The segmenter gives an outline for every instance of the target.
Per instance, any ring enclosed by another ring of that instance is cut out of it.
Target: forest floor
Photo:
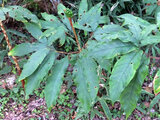
[[[57,101],[57,105],[53,107],[53,108],[50,113],[47,109],[46,104],[44,99],[44,95],[42,92],[43,86],[42,88],[35,91],[33,95],[31,95],[26,99],[24,96],[24,92],[20,84],[15,84],[16,76],[12,73],[8,73],[10,74],[3,75],[0,80],[1,82],[0,89],[2,94],[0,94],[0,119],[3,120],[71,120],[75,118],[77,114],[76,112],[77,110],[77,105],[79,101],[76,100],[76,88],[72,85],[70,90],[67,90],[67,88],[66,84],[63,85],[61,89],[60,99],[58,100]],[[132,114],[128,119],[129,120],[160,120],[160,113],[159,106],[154,106],[149,112],[150,100],[151,102],[153,98],[152,95],[152,82],[148,82],[149,80],[145,82],[144,81],[143,89],[144,87],[143,95],[142,93],[141,100],[138,104],[139,106]],[[120,105],[117,101],[113,106],[109,105],[109,107],[112,113],[113,119],[114,120],[125,120],[125,116],[122,110],[121,109]],[[105,116],[103,112],[102,111],[98,111],[97,115],[95,116],[93,120],[108,120],[103,116]],[[150,75],[153,75],[157,68],[153,67],[151,70]],[[81,119],[86,120],[90,117],[86,118]],[[94,107],[97,108],[98,104]],[[3,89],[1,88],[5,88],[5,90]],[[90,114],[87,115],[90,116]],[[149,79],[151,78],[146,78]]]

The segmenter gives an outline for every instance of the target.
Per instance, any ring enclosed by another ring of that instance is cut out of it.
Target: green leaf
[[[54,52],[50,52],[40,65],[36,71],[30,76],[27,78],[27,81],[25,85],[26,96],[27,96],[33,92],[33,90],[37,89],[40,84],[40,83],[43,79],[48,73],[54,63],[56,57]]]
[[[103,59],[99,58],[96,58],[96,60],[100,66],[102,68],[110,72],[111,68],[113,64],[113,60],[111,59],[105,59],[101,58]]]
[[[27,62],[23,67],[23,69],[21,74],[19,78],[19,82],[20,81],[31,75],[38,67],[42,62],[48,53],[49,53],[49,49],[48,48],[44,48],[32,54],[31,56]]]
[[[132,36],[134,39],[133,43],[134,41],[136,44],[140,42],[138,41],[140,41],[142,37],[141,32],[142,31],[139,25],[129,25],[129,30],[132,34]]]
[[[141,41],[141,46],[151,45],[152,44],[156,44],[160,43],[160,36],[158,35],[153,35],[149,36]]]
[[[128,53],[135,50],[136,48],[133,44],[129,43],[125,43],[118,40],[113,40],[115,41],[107,42],[98,42],[92,41],[88,42],[88,46],[89,56],[96,58],[100,58],[107,59],[113,58],[119,55]]]
[[[103,109],[106,116],[108,120],[112,120],[112,116],[109,108],[105,101],[102,99],[100,99],[100,103]]]
[[[29,10],[20,6],[10,6],[6,8],[1,8],[0,12],[1,11],[2,11],[6,14],[9,14],[9,16],[17,20],[17,21],[28,22],[29,19],[31,22],[35,22],[35,23],[39,22],[39,21],[36,15],[32,14]]]
[[[43,36],[48,37],[48,45],[50,45],[58,39],[60,39],[60,41],[64,41],[65,43],[66,36],[65,32],[67,32],[66,28],[63,26],[59,26],[59,27],[55,29],[55,28],[48,29],[42,34],[42,38]]]
[[[8,91],[2,88],[0,88],[0,94],[3,96],[8,93]]]
[[[108,39],[108,40],[113,39],[117,39],[118,38],[118,34],[119,32],[124,30],[121,26],[113,24],[111,25],[104,25],[103,27],[97,28],[97,29],[94,33],[93,37],[98,41],[102,41]]]
[[[72,29],[70,25],[70,23],[64,12],[66,9],[66,8],[63,4],[59,3],[61,4],[58,4],[58,9],[57,7],[58,11],[58,14],[60,17],[62,21],[67,27],[71,32],[72,30]]]
[[[47,107],[50,108],[51,106],[56,104],[56,101],[58,97],[58,95],[61,89],[61,84],[62,86],[63,81],[62,79],[65,73],[68,66],[68,59],[67,57],[57,62],[54,66],[52,70],[51,76],[48,78],[46,86],[44,91],[45,95],[45,99],[47,104]]]
[[[38,50],[46,48],[46,45],[45,44],[37,43],[32,43],[34,44],[28,43],[23,43],[21,44],[20,44],[13,48],[8,54],[8,55],[15,56],[23,56]]]
[[[157,26],[160,27],[160,12],[158,12],[157,15],[156,19],[157,23]]]
[[[41,35],[42,35],[42,33],[40,25],[39,25],[35,23],[31,23],[27,22],[26,24],[25,22],[25,26],[29,33],[31,33],[32,36],[38,40],[39,40]]]
[[[77,91],[78,97],[83,107],[86,112],[90,112],[89,111],[91,107],[94,103],[95,102],[95,98],[96,98],[99,87],[99,81],[96,68],[97,68],[97,66],[95,62],[92,58],[82,56],[82,58],[80,58],[77,62],[75,66],[74,73],[75,77],[75,81],[77,85]]]
[[[101,24],[105,24],[110,22],[110,20],[109,16],[101,16],[100,19],[99,23]]]
[[[6,66],[2,69],[0,69],[0,75],[6,74],[10,72],[11,72],[12,68],[11,66]]]
[[[126,114],[126,118],[130,117],[129,116],[133,111],[136,107],[137,106],[137,102],[141,93],[142,87],[142,83],[143,85],[144,80],[148,74],[148,63],[150,62],[146,62],[149,60],[145,57],[144,61],[141,64],[138,70],[137,71],[136,75],[134,77],[127,87],[125,88],[120,97],[120,102]]]
[[[153,84],[154,92],[154,93],[156,96],[159,92],[160,94],[160,71],[159,69],[154,78]]]
[[[78,15],[80,19],[82,15],[85,14],[88,10],[88,1],[86,0],[81,0],[79,7],[79,10]]]
[[[118,60],[114,66],[113,71],[112,69],[112,74],[111,74],[109,83],[110,89],[110,97],[114,103],[117,100],[119,100],[119,98],[122,92],[128,85],[133,78],[140,64],[141,59],[143,52],[144,51],[135,51],[130,53],[129,53],[123,56]]]
[[[101,15],[101,10],[102,6],[101,8],[101,3],[100,3],[96,5],[89,10],[89,11],[82,15],[80,19],[78,19],[77,25],[75,27],[79,29],[90,31],[95,31],[99,24]]]
[[[152,31],[157,29],[157,26],[155,24],[151,24],[153,25],[150,25],[146,27],[144,27],[146,28],[142,30],[141,35],[143,39],[146,39],[147,36],[148,38],[149,34],[152,34]]]
[[[0,35],[0,43],[1,43],[4,37],[4,34],[2,32]]]
[[[13,34],[18,36],[27,38],[27,36],[26,35],[22,33],[12,29],[8,29],[7,32],[9,32]]]
[[[57,22],[59,21],[58,18],[53,15],[48,14],[45,12],[46,13],[41,13],[42,16],[46,21],[50,21]]]
[[[3,13],[2,8],[0,8],[0,13],[1,19],[0,17],[1,21],[2,21],[6,19],[4,12]]]
[[[150,25],[150,23],[138,17],[134,16],[130,14],[122,14],[124,15],[120,15],[119,17],[124,19],[125,20],[123,24],[124,25],[136,25],[137,26],[138,25],[142,27],[148,27],[146,26]]]
[[[0,52],[0,67],[1,69],[3,65],[3,61],[6,54],[7,56],[7,50],[3,50],[1,51]]]
[[[158,96],[154,96],[156,97],[151,101],[149,109],[150,111],[154,106],[155,104],[159,103],[160,99],[160,94],[156,95]]]

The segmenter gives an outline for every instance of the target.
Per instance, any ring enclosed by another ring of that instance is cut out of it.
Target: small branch
[[[144,52],[145,55],[151,59],[153,59],[160,60],[160,57],[154,57],[149,55]]]
[[[9,51],[13,50],[12,49],[12,47],[9,40],[7,33],[1,20],[0,21],[0,25],[5,38],[8,46],[9,47]],[[21,70],[19,65],[18,62],[17,58],[14,56],[12,56],[13,59],[15,63],[18,73],[19,76],[21,74]],[[25,81],[24,80],[20,81],[22,82],[22,86],[24,89],[25,83]]]
[[[160,57],[159,57],[147,56],[152,59],[160,60]]]
[[[72,18],[70,17],[68,18],[73,31],[77,44],[79,50],[81,53],[82,50],[80,46],[80,43],[79,43],[77,35],[74,27],[73,28]]]
[[[76,54],[80,52],[81,51],[69,52],[57,51],[56,50],[57,53],[66,54]]]

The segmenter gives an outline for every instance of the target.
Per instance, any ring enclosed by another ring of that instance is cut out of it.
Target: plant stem
[[[0,25],[3,33],[6,41],[9,48],[9,51],[13,50],[12,49],[12,47],[9,40],[7,33],[1,20],[0,21]],[[17,58],[14,56],[12,56],[13,59],[15,63],[18,73],[19,76],[21,74],[21,70],[19,65],[18,62]],[[22,86],[24,89],[25,83],[25,81],[24,80],[20,81],[22,82]]]
[[[4,0],[2,2],[2,7],[4,7]]]
[[[69,52],[57,51],[56,50],[57,53],[64,54],[76,54],[80,52],[81,51]]]
[[[74,26],[73,28],[72,18],[68,17],[70,18],[68,18],[73,31],[77,44],[79,50],[81,53],[82,50],[80,46],[80,45],[76,32]]]

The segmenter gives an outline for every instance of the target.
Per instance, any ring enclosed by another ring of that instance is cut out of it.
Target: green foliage
[[[82,47],[82,51],[77,51],[77,47],[74,45],[73,49],[68,48],[70,54],[63,51],[59,52],[59,50],[64,50],[63,46],[66,46],[67,41],[74,41],[73,32],[67,17],[72,17],[72,13],[63,5],[59,3],[58,10],[58,17],[44,13],[41,14],[43,19],[39,19],[28,10],[19,6],[12,6],[4,8],[0,8],[0,13],[2,17],[2,20],[5,20],[5,15],[8,13],[10,17],[24,23],[25,27],[28,31],[37,41],[34,43],[23,43],[17,46],[9,52],[9,55],[18,56],[23,56],[32,53],[32,54],[26,63],[23,67],[22,73],[19,77],[19,81],[25,79],[26,81],[26,94],[27,96],[39,87],[41,81],[45,78],[46,84],[44,91],[47,107],[51,110],[52,106],[55,105],[62,85],[65,74],[71,72],[71,76],[77,88],[77,95],[80,102],[79,109],[82,109],[80,113],[88,114],[97,101],[97,96],[99,89],[99,84],[101,83],[100,76],[101,76],[100,69],[104,68],[108,75],[105,87],[110,91],[106,94],[113,103],[119,100],[126,114],[127,119],[136,107],[141,91],[143,82],[148,73],[149,60],[145,56],[147,54],[147,47],[154,46],[160,42],[160,38],[158,29],[159,23],[157,19],[157,24],[152,24],[145,20],[130,14],[124,14],[119,16],[118,19],[119,25],[113,24],[104,24],[105,22],[101,19],[106,17],[101,14],[102,6],[101,2],[90,8],[87,0],[82,0],[80,4],[79,12],[76,19],[72,20],[73,24],[73,27],[77,28],[78,38]],[[108,119],[111,119],[110,111],[104,100],[99,100]],[[68,70],[70,65],[72,66],[74,72]],[[120,4],[122,7],[124,3],[121,0]],[[76,49],[76,54],[72,54]],[[156,89],[157,91],[157,80],[156,83]],[[107,66],[103,63],[107,62]],[[66,13],[65,10],[70,12]]]
[[[75,82],[77,83],[77,87],[78,97],[82,104],[84,109],[88,112],[89,112],[89,111],[93,105],[94,102],[97,95],[98,90],[99,86],[99,80],[97,74],[96,68],[97,66],[95,62],[92,58],[84,57],[84,56],[78,60],[77,61],[75,65],[75,69],[74,73],[75,77]]]
[[[56,104],[56,100],[58,97],[61,87],[62,83],[63,83],[62,79],[65,73],[68,66],[68,61],[67,57],[57,62],[53,67],[52,71],[52,75],[48,78],[47,83],[47,84],[44,91],[45,93],[45,97],[47,104],[48,108],[52,107],[51,106]]]
[[[132,52],[123,56],[116,62],[112,71],[109,83],[110,87],[110,96],[113,102],[115,102],[117,99],[118,101],[121,94],[131,81],[135,75],[136,72],[139,67],[142,55],[143,52],[141,51],[134,51],[136,52]],[[116,87],[116,92],[115,90]]]
[[[112,118],[110,111],[108,106],[103,99],[100,99],[100,102],[104,111],[105,114],[109,120],[113,119]]]
[[[159,70],[156,75],[155,75],[153,84],[154,92],[157,96],[158,93],[160,93],[160,70]]]
[[[142,87],[141,89],[141,87],[146,76],[147,76],[148,66],[147,67],[148,63],[148,59],[145,57],[144,57],[141,62],[141,64],[137,71],[136,75],[134,77],[127,87],[125,88],[120,97],[120,101],[123,107],[127,117],[130,115],[130,111],[132,111],[136,108],[136,104],[140,95]]]

